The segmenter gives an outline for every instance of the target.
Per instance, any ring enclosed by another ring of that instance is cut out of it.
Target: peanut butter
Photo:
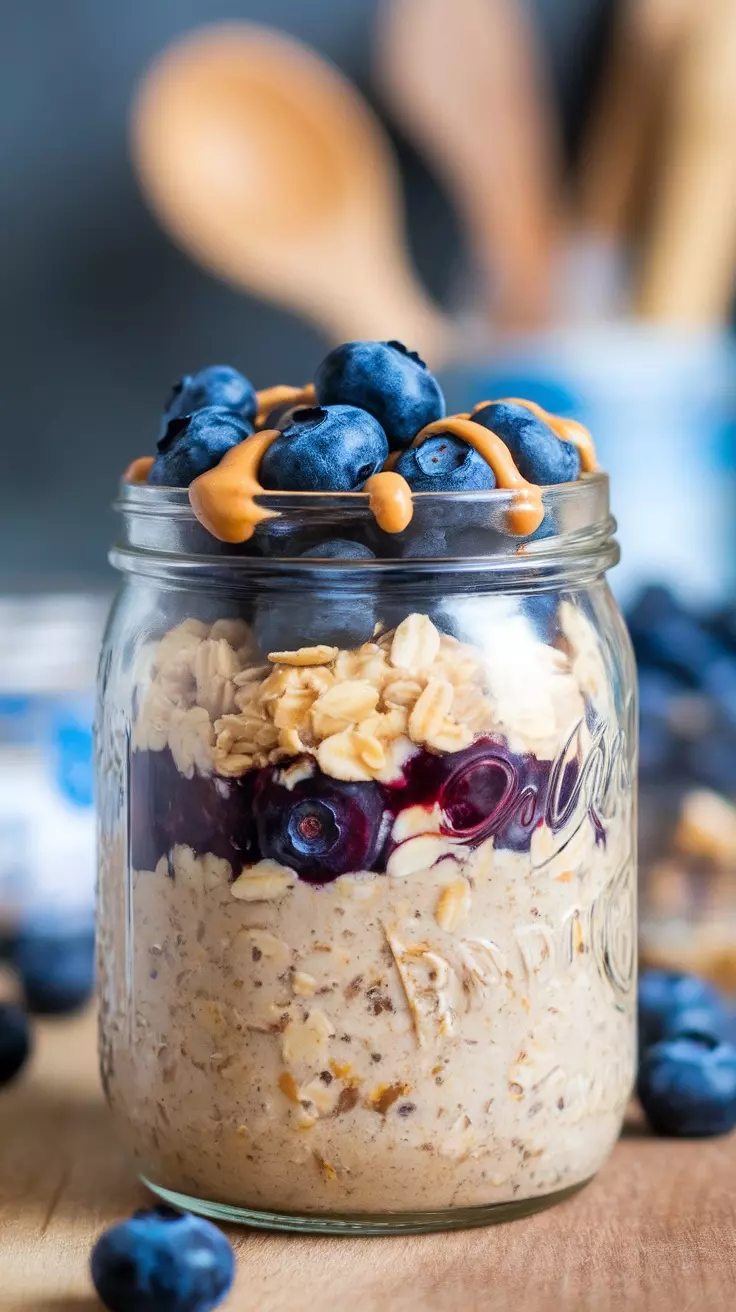
[[[411,521],[413,514],[412,494],[409,485],[402,476],[387,468],[367,480],[364,490],[368,493],[370,508],[379,527],[386,532],[394,534],[403,531]]]
[[[155,462],[155,458],[151,456],[144,456],[134,459],[128,466],[123,475],[123,482],[133,484],[146,483],[151,469]]]
[[[257,405],[256,426],[261,427],[274,407],[289,402],[295,405],[313,406],[315,402],[315,390],[313,384],[308,384],[302,387],[297,387],[290,385],[276,385],[256,392]]]
[[[189,499],[195,514],[204,527],[219,540],[232,543],[240,543],[250,539],[258,523],[277,514],[257,504],[254,498],[264,491],[257,478],[261,459],[272,443],[281,435],[278,429],[258,431],[229,450],[218,465],[196,478],[189,487]]]

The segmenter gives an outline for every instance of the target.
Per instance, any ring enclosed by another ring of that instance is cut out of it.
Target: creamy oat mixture
[[[132,874],[132,906],[126,907],[125,842],[109,852],[105,886],[119,890],[119,906],[106,911],[107,940],[102,943],[103,1069],[111,1103],[132,1128],[134,1148],[147,1176],[159,1185],[202,1198],[265,1210],[350,1212],[419,1211],[489,1204],[548,1193],[585,1180],[597,1170],[617,1136],[633,1078],[634,872],[626,750],[613,715],[611,685],[592,624],[572,602],[561,603],[561,647],[542,644],[522,615],[510,616],[487,653],[439,633],[427,616],[414,615],[357,651],[316,648],[270,654],[268,666],[257,665],[248,627],[237,620],[185,621],[147,651],[131,744],[131,773],[144,761],[169,761],[182,789],[203,787],[224,800],[255,771],[271,771],[281,787],[296,791],[318,775],[349,785],[381,784],[388,798],[421,754],[457,756],[486,739],[519,761],[539,764],[516,809],[534,818],[525,842],[512,826],[472,842],[459,836],[437,802],[387,808],[379,869],[348,871],[318,886],[262,853],[248,861],[176,840]]]

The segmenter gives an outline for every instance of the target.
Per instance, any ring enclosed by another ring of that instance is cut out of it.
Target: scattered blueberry
[[[0,1086],[9,1083],[21,1069],[29,1054],[31,1045],[28,1018],[21,1008],[7,1003],[0,1003]]]
[[[448,434],[438,434],[417,447],[410,448],[402,453],[394,467],[396,472],[403,476],[414,492],[456,492],[490,490],[496,487],[496,480],[490,465],[468,444],[458,437]]]
[[[103,1233],[94,1246],[91,1257],[91,1277],[98,1295],[109,1312],[209,1312],[220,1304],[231,1288],[235,1272],[234,1253],[228,1240],[213,1224],[201,1218],[183,1214],[163,1205],[149,1210],[142,1210]]]
[[[326,883],[349,871],[371,870],[377,858],[383,834],[384,806],[381,789],[376,783],[344,783],[317,772],[289,789],[277,782],[277,772],[262,772],[256,790],[256,812],[260,849],[263,855],[291,868],[304,880],[318,884]]]
[[[381,468],[388,454],[388,445],[385,433],[376,419],[365,411],[350,405],[301,407],[295,411],[290,424],[265,452],[260,467],[260,481],[265,489],[287,491],[358,491],[369,477]]]
[[[723,656],[723,648],[701,623],[679,603],[668,589],[657,585],[644,590],[628,614],[628,625],[639,662],[669,671],[695,688],[702,687],[706,672]]]
[[[508,448],[522,476],[530,482],[544,486],[574,481],[580,476],[580,457],[576,447],[571,443],[561,440],[546,423],[524,405],[507,401],[491,402],[473,414],[473,420],[497,434]]]
[[[719,1037],[726,1031],[726,1015],[722,999],[715,987],[707,981],[685,973],[656,969],[644,973],[639,979],[638,1000],[640,1045],[646,1047],[685,1031],[697,1031]]]
[[[645,1051],[640,1066],[637,1091],[647,1118],[655,1131],[665,1136],[698,1137],[725,1134],[736,1126],[736,1049],[731,1043],[720,1040],[711,1034],[694,1031],[663,1039]]]
[[[88,1001],[94,989],[95,973],[95,958],[94,935],[92,929],[69,930],[44,923],[39,925],[28,924],[20,928],[13,944],[12,965],[18,973],[23,987],[26,1005],[31,1013],[43,1015],[61,1015],[75,1011]]]
[[[185,375],[175,384],[165,407],[161,422],[160,437],[164,438],[170,420],[181,418],[207,407],[222,407],[252,423],[256,416],[257,404],[256,392],[249,380],[232,367],[225,365],[214,365],[203,368],[193,376]]]
[[[149,484],[172,487],[187,487],[197,477],[219,464],[226,452],[249,436],[253,430],[251,423],[223,407],[210,406],[199,410],[190,416],[172,419],[169,423],[165,435],[158,443],[158,454],[148,476]]]
[[[398,341],[351,341],[334,348],[322,362],[315,375],[316,396],[320,405],[353,405],[370,412],[382,426],[393,449],[406,447],[425,425],[444,416],[445,404],[439,384],[420,357]]]

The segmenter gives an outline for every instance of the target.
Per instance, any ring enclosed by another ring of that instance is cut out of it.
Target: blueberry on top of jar
[[[315,388],[318,402],[325,405],[344,404],[361,407],[374,415],[385,431],[392,449],[407,447],[419,430],[445,414],[444,398],[438,383],[421,358],[398,341],[359,340],[344,343],[330,351],[315,373]]]
[[[366,411],[355,406],[341,404],[297,409],[288,425],[265,452],[260,465],[260,482],[265,489],[287,491],[358,491],[372,475],[380,469],[388,455],[388,443],[383,429],[376,419]]]
[[[403,452],[394,466],[395,472],[404,477],[412,490],[416,492],[455,492],[489,490],[496,486],[496,480],[492,468],[475,449],[461,439],[451,434],[439,434]]]
[[[519,471],[527,481],[543,486],[574,481],[580,477],[581,463],[579,452],[573,444],[559,438],[552,428],[525,405],[510,401],[497,401],[488,404],[473,412],[473,421],[494,432],[506,445]]]
[[[173,419],[184,417],[206,407],[214,406],[223,407],[251,423],[255,418],[257,410],[256,392],[249,380],[233,367],[226,365],[213,365],[203,368],[193,375],[184,375],[173,387],[163,412],[161,423],[160,436],[164,438],[169,422]]]
[[[207,406],[188,416],[171,419],[162,438],[158,442],[158,454],[148,476],[148,484],[171,487],[186,487],[202,474],[218,465],[227,451],[246,439],[253,432],[251,423],[223,406]]]

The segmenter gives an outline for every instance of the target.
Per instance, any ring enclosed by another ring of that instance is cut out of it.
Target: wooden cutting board
[[[232,1230],[238,1261],[237,1284],[223,1312],[492,1312],[731,1312],[736,1306],[736,1135],[727,1140],[676,1143],[651,1139],[633,1118],[611,1160],[595,1182],[573,1200],[527,1220],[461,1233],[400,1238],[305,1238]],[[87,1278],[88,1251],[100,1230],[147,1199],[119,1145],[97,1084],[93,1017],[39,1026],[36,1053],[29,1070],[10,1088],[0,1092],[0,1309],[4,1312],[94,1312],[99,1306]]]

